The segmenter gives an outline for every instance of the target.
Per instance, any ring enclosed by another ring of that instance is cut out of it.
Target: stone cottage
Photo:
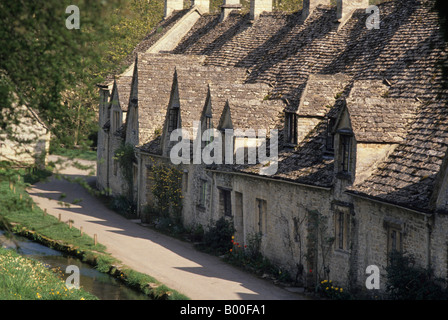
[[[203,139],[195,147],[203,151],[214,140],[201,134],[212,128],[226,137],[228,130],[241,130],[232,137],[233,147],[225,145],[218,161],[211,163],[185,161],[177,165],[182,172],[182,220],[185,225],[209,227],[222,216],[234,222],[237,240],[244,245],[255,234],[261,235],[261,252],[307,285],[326,278],[351,288],[364,287],[367,265],[377,265],[383,274],[389,251],[398,250],[414,254],[419,265],[432,267],[437,276],[448,277],[447,156],[448,130],[447,91],[444,85],[442,65],[447,62],[447,47],[442,34],[439,18],[431,0],[391,0],[378,5],[380,16],[379,28],[367,28],[366,22],[370,15],[368,0],[338,0],[336,7],[324,0],[304,0],[303,8],[293,13],[275,12],[270,0],[253,0],[247,13],[237,0],[224,0],[220,14],[209,13],[210,2],[193,0],[187,10],[181,0],[165,0],[165,17],[135,50],[126,71],[100,85],[100,128],[98,146],[98,187],[109,190],[114,195],[124,194],[126,186],[113,160],[114,151],[122,143],[132,145],[135,153],[133,187],[133,199],[140,215],[153,203],[149,170],[156,163],[172,165],[173,131],[181,128],[190,134],[188,145],[195,145],[193,132]],[[258,156],[262,150],[277,155],[275,161],[263,162]],[[264,131],[279,133],[262,139],[252,133]],[[265,175],[266,164],[277,166],[273,174]],[[251,150],[256,150],[255,161],[250,162]]]
[[[0,161],[7,161],[19,166],[26,165],[31,165],[44,166],[46,162],[50,144],[50,130],[40,117],[37,111],[24,105],[19,106],[16,103],[13,108],[16,121],[12,122],[1,131],[0,136]],[[9,109],[3,109],[3,113],[9,111]]]

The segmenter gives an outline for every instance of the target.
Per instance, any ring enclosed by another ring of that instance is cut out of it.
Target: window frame
[[[297,145],[298,141],[298,133],[297,129],[298,117],[296,113],[292,112],[285,112],[286,133],[285,137],[286,139],[286,143],[293,145]]]
[[[336,119],[334,118],[329,118],[331,117],[327,118],[327,129],[326,134],[325,149],[326,153],[334,155],[335,145],[335,141],[333,131],[333,129],[336,123]]]
[[[207,197],[208,185],[208,181],[203,179],[201,179],[200,191],[199,196],[198,206],[202,208],[205,208],[206,206]]]
[[[403,240],[403,235],[402,228],[395,226],[388,226],[387,229],[387,253],[388,255],[394,251],[400,252],[404,251],[402,250]],[[395,234],[395,238],[393,240],[393,238],[394,233]]]
[[[121,119],[120,111],[118,110],[113,110],[113,122],[114,128],[113,126],[113,131],[117,131],[120,128],[121,124],[120,117]]]
[[[212,116],[210,115],[206,115],[205,118],[205,130],[213,129]],[[214,138],[214,136],[212,132],[211,134],[209,130],[209,136],[208,136],[206,141],[203,141],[204,145],[202,146],[205,146],[213,142]]]
[[[267,232],[267,201],[263,199],[259,198],[256,198],[257,217],[258,219],[258,230],[261,235],[265,235]]]
[[[179,125],[179,113],[180,108],[178,107],[173,107],[169,109],[168,124],[168,132],[170,133],[175,130],[178,129]]]
[[[353,140],[352,142],[353,136],[350,134],[344,133],[340,133],[339,136],[339,143],[340,153],[339,151],[340,160],[339,171],[342,173],[346,174],[350,174],[352,170],[352,148]]]
[[[227,188],[219,187],[218,186],[219,192],[219,200],[220,210],[222,207],[222,212],[225,217],[232,217],[233,212],[232,211],[232,190]]]
[[[351,210],[349,207],[341,206],[337,206],[334,212],[334,250],[341,252],[348,252],[350,245],[350,222]]]

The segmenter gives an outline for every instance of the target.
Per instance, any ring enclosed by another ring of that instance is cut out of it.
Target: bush
[[[121,195],[111,199],[111,201],[110,205],[111,209],[117,212],[127,218],[131,218],[136,216],[137,209],[136,206],[133,201],[132,201],[128,198],[125,196]]]
[[[222,255],[228,252],[232,247],[232,235],[234,234],[235,230],[231,221],[227,221],[223,216],[220,219],[216,221],[214,225],[204,234],[203,249],[209,252],[212,252],[218,255]]]
[[[388,281],[387,280],[386,291],[390,299],[397,300],[430,300],[447,299],[448,297],[445,281],[439,278],[435,278],[432,269],[423,268],[415,265],[415,259],[412,255],[408,255],[395,251],[390,254],[389,259],[389,264],[386,268]]]

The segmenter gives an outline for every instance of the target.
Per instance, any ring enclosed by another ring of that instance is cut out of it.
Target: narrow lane
[[[275,285],[271,282],[254,276],[231,266],[216,257],[200,252],[193,248],[192,244],[172,238],[142,226],[134,221],[127,219],[109,209],[100,201],[89,193],[79,184],[60,179],[52,178],[45,182],[36,183],[28,192],[35,202],[53,216],[61,215],[63,221],[73,220],[76,228],[83,227],[83,231],[91,236],[97,234],[99,242],[105,245],[110,253],[124,264],[135,270],[152,276],[167,286],[184,294],[194,300],[202,299],[217,300],[256,299],[273,300],[302,300],[307,298],[299,294],[288,291]],[[95,179],[95,177],[87,177],[83,171],[70,166],[60,172],[69,177],[83,176],[87,179]],[[68,208],[62,205],[59,199],[61,194],[66,194],[62,201],[71,203],[76,199],[83,199],[79,203]]]

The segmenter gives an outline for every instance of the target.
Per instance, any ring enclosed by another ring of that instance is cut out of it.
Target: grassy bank
[[[137,272],[123,265],[116,259],[106,253],[106,247],[99,243],[95,244],[93,239],[73,226],[70,228],[67,222],[60,221],[55,217],[47,214],[34,203],[25,190],[29,185],[25,180],[26,172],[9,169],[0,169],[0,225],[14,233],[27,237],[35,241],[77,257],[83,261],[95,266],[99,271],[107,273],[117,278],[126,284],[148,295],[153,299],[173,300],[188,299],[187,297],[167,287],[148,275]],[[0,292],[2,292],[4,284],[0,280]],[[0,252],[1,257],[4,252]],[[43,297],[47,297],[39,293]]]
[[[58,155],[66,157],[70,159],[81,159],[85,160],[96,161],[97,159],[97,152],[93,150],[83,149],[72,149],[58,148],[54,148],[51,150],[51,154],[56,155]]]
[[[43,266],[40,262],[30,259],[25,258],[11,250],[4,249],[0,247],[0,300],[98,300],[95,296],[81,289],[67,289],[64,279],[58,277],[55,273]]]

